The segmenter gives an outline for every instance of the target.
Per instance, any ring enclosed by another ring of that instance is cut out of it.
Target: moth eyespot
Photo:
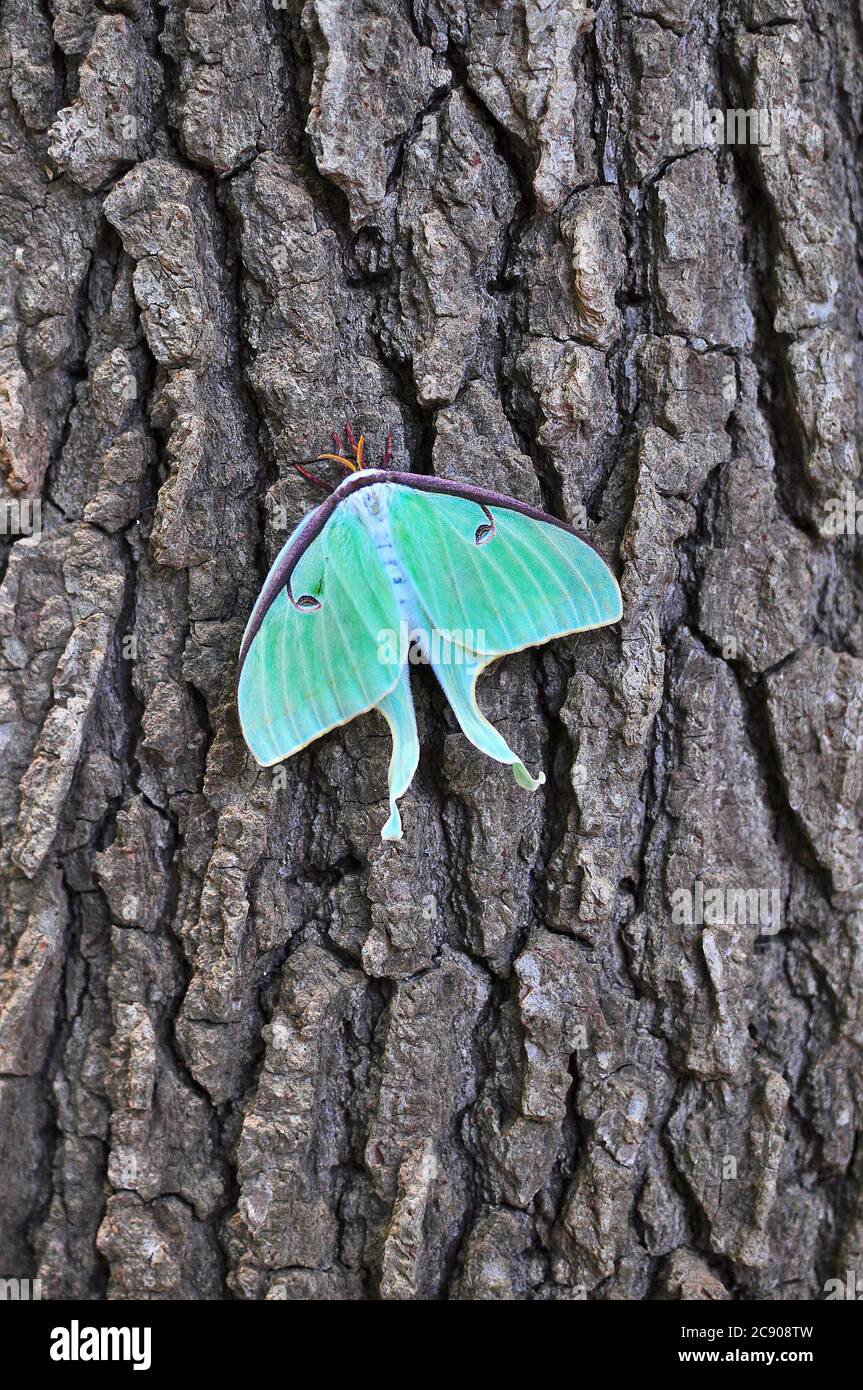
[[[320,601],[312,595],[301,595],[297,600],[292,600],[295,607],[307,611],[313,611],[318,610],[322,607]]]
[[[487,543],[494,537],[496,529],[493,522],[483,524],[477,528],[475,535],[475,543],[479,546]]]

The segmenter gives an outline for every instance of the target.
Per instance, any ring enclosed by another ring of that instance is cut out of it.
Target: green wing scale
[[[265,766],[284,759],[331,729],[376,706],[387,719],[394,741],[389,773],[390,814],[382,832],[383,839],[400,839],[402,831],[397,801],[409,787],[418,763],[419,747],[405,643],[383,640],[408,628],[429,661],[465,735],[488,756],[512,766],[517,783],[534,790],[545,778],[533,777],[478,708],[475,682],[493,659],[568,634],[618,622],[622,612],[617,582],[598,552],[564,524],[515,500],[477,488],[408,474],[370,471],[349,477],[315,513],[305,519],[280,553],[249,621],[241,655],[238,702],[244,736],[255,758]]]

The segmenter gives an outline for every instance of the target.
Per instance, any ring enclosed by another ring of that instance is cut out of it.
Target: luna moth
[[[364,467],[364,441],[346,428],[354,458],[345,457],[340,437],[334,434],[336,453],[317,456],[343,465],[348,475],[333,489],[300,463],[297,470],[330,494],[301,520],[277,556],[245,628],[238,668],[238,708],[245,741],[258,763],[268,767],[290,757],[332,729],[376,707],[384,715],[393,736],[388,778],[390,814],[381,832],[384,840],[402,839],[398,801],[408,789],[419,761],[419,743],[408,667],[417,657],[430,663],[464,735],[488,756],[512,767],[517,784],[533,791],[545,780],[541,771],[535,778],[477,706],[476,680],[496,658],[561,636],[618,622],[623,608],[617,581],[595,547],[566,523],[514,498],[478,486],[389,468],[391,439],[381,468]]]

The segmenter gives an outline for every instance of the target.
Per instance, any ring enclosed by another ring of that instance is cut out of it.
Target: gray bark
[[[2,536],[0,839],[0,1276],[40,1276],[46,1297],[318,1299],[818,1298],[828,1278],[863,1273],[860,1052],[863,633],[859,538],[830,526],[858,473],[860,18],[843,0],[599,0],[289,0],[279,9],[259,0],[7,0],[3,25],[1,500],[42,499],[42,538]],[[389,738],[380,716],[368,714],[273,772],[256,768],[239,734],[233,677],[242,629],[271,558],[316,495],[290,467],[320,449],[347,415],[377,453],[391,430],[399,465],[487,484],[586,524],[622,577],[624,623],[504,660],[481,682],[481,704],[547,785],[532,797],[466,743],[430,679],[415,680],[423,753],[399,846],[382,845]],[[676,112],[704,105],[779,113],[778,139],[730,146],[675,126]],[[778,894],[779,917],[691,921],[676,907],[696,887]]]

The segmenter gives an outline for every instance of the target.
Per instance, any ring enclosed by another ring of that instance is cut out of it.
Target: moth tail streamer
[[[381,838],[385,840],[400,840],[402,836],[402,823],[397,801],[407,790],[413,779],[419,760],[419,743],[408,669],[405,665],[395,687],[377,706],[386,719],[392,735],[393,745],[388,774],[390,814],[381,832]]]
[[[476,681],[486,663],[473,659],[463,649],[446,648],[443,661],[432,663],[437,678],[465,736],[478,748],[493,759],[511,766],[516,783],[529,791],[534,791],[545,782],[545,775],[541,772],[534,778],[500,734],[481,712],[476,701]]]

